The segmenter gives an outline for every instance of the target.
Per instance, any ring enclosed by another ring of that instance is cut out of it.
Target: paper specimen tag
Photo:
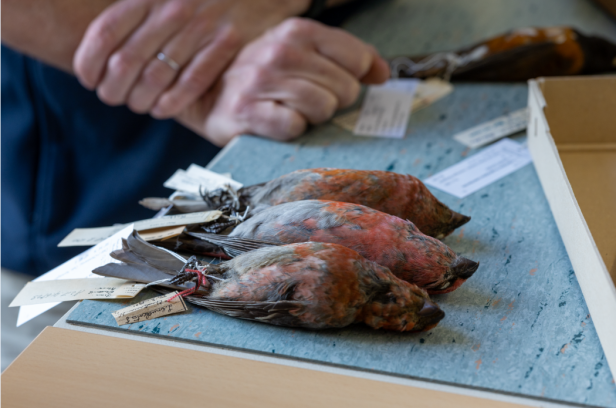
[[[232,179],[230,173],[224,173],[220,174],[209,170],[193,163],[188,168],[186,172],[189,176],[201,179],[204,183],[204,188],[211,190],[222,187],[227,184],[237,190],[243,187],[243,184]],[[205,184],[207,181],[208,185]]]
[[[122,279],[110,278],[90,279],[84,278],[82,279],[66,279],[47,281],[38,281],[30,282],[22,289],[9,306],[10,307],[88,299],[104,299],[131,298],[137,295],[146,285],[127,281]]]
[[[141,321],[153,319],[175,313],[184,312],[187,308],[183,298],[179,295],[169,302],[168,300],[179,292],[173,292],[168,294],[145,300],[112,313],[113,316],[119,326],[136,323]]]
[[[509,139],[505,139],[454,165],[424,180],[425,184],[439,189],[455,196],[462,198],[504,177],[533,161],[527,148]]]
[[[471,148],[476,148],[485,145],[501,138],[523,130],[527,127],[529,113],[527,108],[524,108],[479,125],[454,135],[453,138],[459,142]]]
[[[133,226],[132,224],[125,227],[110,237],[59,266],[35,279],[34,282],[55,280],[60,279],[76,279],[85,278],[102,279],[102,277],[91,272],[96,268],[111,262],[119,262],[108,255],[113,251],[122,247],[121,238],[126,238],[133,232]],[[54,302],[40,305],[32,305],[20,307],[17,323],[18,327],[60,303]]]
[[[186,226],[184,225],[174,227],[166,227],[147,230],[139,231],[139,235],[146,241],[164,240],[170,238],[179,236],[183,231]]]
[[[180,214],[138,221],[133,223],[134,229],[138,231],[154,229],[173,226],[183,226],[191,224],[198,224],[213,221],[222,216],[222,211],[207,211],[201,212]],[[79,228],[75,229],[58,244],[59,247],[76,246],[86,246],[95,245],[107,238],[119,229],[125,228],[125,224],[120,226],[93,228]]]
[[[410,113],[415,91],[419,82],[417,79],[392,79],[381,85],[369,87],[364,100],[359,118],[354,129],[354,133],[358,135],[376,136],[398,138],[403,138],[406,132],[407,124]]]
[[[233,188],[237,190],[241,188],[243,184],[223,175],[213,172],[195,164],[191,164],[187,170],[178,169],[163,185],[168,188],[176,190],[188,192],[194,194],[199,194],[200,188],[207,191],[211,191],[223,187],[228,184]]]
[[[440,79],[432,78],[418,83],[414,96],[410,112],[415,112],[428,106],[447,95],[453,91],[453,86],[448,82],[442,80]],[[338,116],[333,119],[333,123],[349,131],[353,132],[360,115],[360,109],[356,109]]]

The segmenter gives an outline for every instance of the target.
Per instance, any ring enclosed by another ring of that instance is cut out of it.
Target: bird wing
[[[299,317],[304,311],[307,305],[305,302],[295,301],[260,302],[219,300],[215,299],[192,296],[187,296],[186,300],[194,304],[201,306],[218,313],[232,317],[262,322],[277,325],[291,327],[309,327]]]
[[[185,230],[184,233],[188,235],[205,241],[220,247],[231,257],[236,257],[246,252],[261,248],[275,246],[279,246],[280,244],[262,240],[241,238],[214,234],[190,232]]]
[[[94,273],[103,276],[119,278],[137,282],[148,283],[168,279],[181,271],[185,264],[181,256],[170,251],[156,247],[146,242],[134,231],[127,239],[122,241],[123,248],[112,252],[111,256],[123,263],[109,263],[93,270]],[[161,283],[162,286],[177,290],[184,290],[194,285],[193,284],[183,285],[170,285],[166,283]],[[207,293],[200,289],[198,293]]]
[[[149,283],[170,278],[168,274],[144,264],[131,264],[109,263],[93,270],[93,273],[107,277],[111,277],[144,283]],[[172,285],[163,283],[160,285],[177,290],[183,290],[188,288],[188,286]]]
[[[130,258],[134,263],[136,258],[142,263],[148,264],[148,265],[171,275],[177,274],[184,266],[187,260],[172,251],[155,246],[143,240],[136,231],[134,231],[126,240],[125,251],[131,253]],[[125,261],[123,258],[119,260]]]
[[[118,278],[143,283],[150,283],[171,278],[168,274],[150,266],[144,263],[138,264],[131,264],[109,263],[93,270],[92,272],[101,276]],[[166,282],[161,282],[156,284],[171,290],[182,291],[194,286],[193,282],[179,285]],[[196,293],[204,295],[209,292],[205,289],[199,288]]]

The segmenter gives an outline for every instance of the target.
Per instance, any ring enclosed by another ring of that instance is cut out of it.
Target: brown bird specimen
[[[403,77],[426,78],[437,76],[454,81],[524,81],[541,76],[590,75],[616,71],[616,44],[599,37],[586,35],[570,27],[559,27],[537,28],[528,27],[518,29],[459,50],[412,57],[398,57],[390,60],[393,76]]]
[[[411,221],[425,234],[441,239],[469,221],[470,217],[454,212],[434,197],[424,184],[414,176],[383,171],[322,168],[295,171],[263,184],[247,186],[232,194],[223,190],[217,190],[203,196],[209,209],[217,209],[222,206],[233,206],[239,213],[250,207],[250,214],[253,215],[271,206],[289,202],[312,199],[328,200],[359,204]],[[154,205],[154,200],[162,200],[150,198],[142,200],[141,204],[155,210],[160,209],[160,205]],[[169,199],[165,204],[174,204]]]
[[[217,265],[208,265],[205,269],[205,294],[201,296],[187,296],[188,301],[225,315],[282,326],[315,329],[338,328],[357,323],[364,323],[372,328],[400,331],[420,331],[434,328],[444,316],[444,312],[430,300],[426,292],[416,286],[396,278],[388,269],[364,258],[356,252],[340,245],[310,242],[263,248],[249,252]],[[166,257],[157,252],[155,260],[150,258],[149,252],[158,249],[140,239],[135,234],[126,241],[123,257],[131,260],[132,264],[110,264],[97,268],[94,272],[101,275],[132,279],[135,271],[142,275],[149,270],[158,277],[161,271],[168,273],[168,267],[182,261],[170,254]],[[182,272],[169,282],[167,286],[183,283],[197,275],[187,270],[185,262],[181,267]],[[138,281],[149,281],[141,276]],[[157,264],[166,264],[160,270]],[[200,268],[193,264],[190,268]]]
[[[203,254],[223,257],[234,256],[261,246],[278,245],[311,241],[338,244],[354,250],[367,259],[386,267],[399,278],[427,290],[430,295],[452,292],[465,282],[478,269],[478,263],[457,255],[445,244],[420,232],[412,223],[362,205],[320,200],[305,200],[283,204],[265,209],[236,227],[228,236],[185,231],[177,248],[183,250],[182,241],[189,245],[185,248],[199,251]],[[205,241],[201,246],[185,234]]]

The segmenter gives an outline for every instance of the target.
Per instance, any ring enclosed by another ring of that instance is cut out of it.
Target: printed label
[[[424,181],[425,184],[439,189],[455,196],[462,198],[510,174],[533,161],[527,148],[509,139],[505,139],[474,155],[430,177]]]
[[[415,79],[392,79],[382,85],[369,87],[364,100],[359,118],[356,124],[354,131],[355,135],[376,136],[398,138],[403,138],[406,132],[407,124],[410,114],[414,96],[419,80]]]

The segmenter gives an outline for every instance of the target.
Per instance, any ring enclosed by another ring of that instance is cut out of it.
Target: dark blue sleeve
[[[2,267],[37,275],[45,272],[80,252],[86,248],[57,248],[58,242],[74,228],[104,226],[150,218],[154,213],[138,205],[138,200],[147,196],[167,196],[172,192],[162,187],[163,182],[178,168],[186,168],[190,163],[207,164],[219,149],[172,120],[158,121],[147,115],[138,115],[123,107],[109,107],[98,100],[95,93],[84,89],[74,77],[2,46],[2,94],[1,121],[2,221]]]

